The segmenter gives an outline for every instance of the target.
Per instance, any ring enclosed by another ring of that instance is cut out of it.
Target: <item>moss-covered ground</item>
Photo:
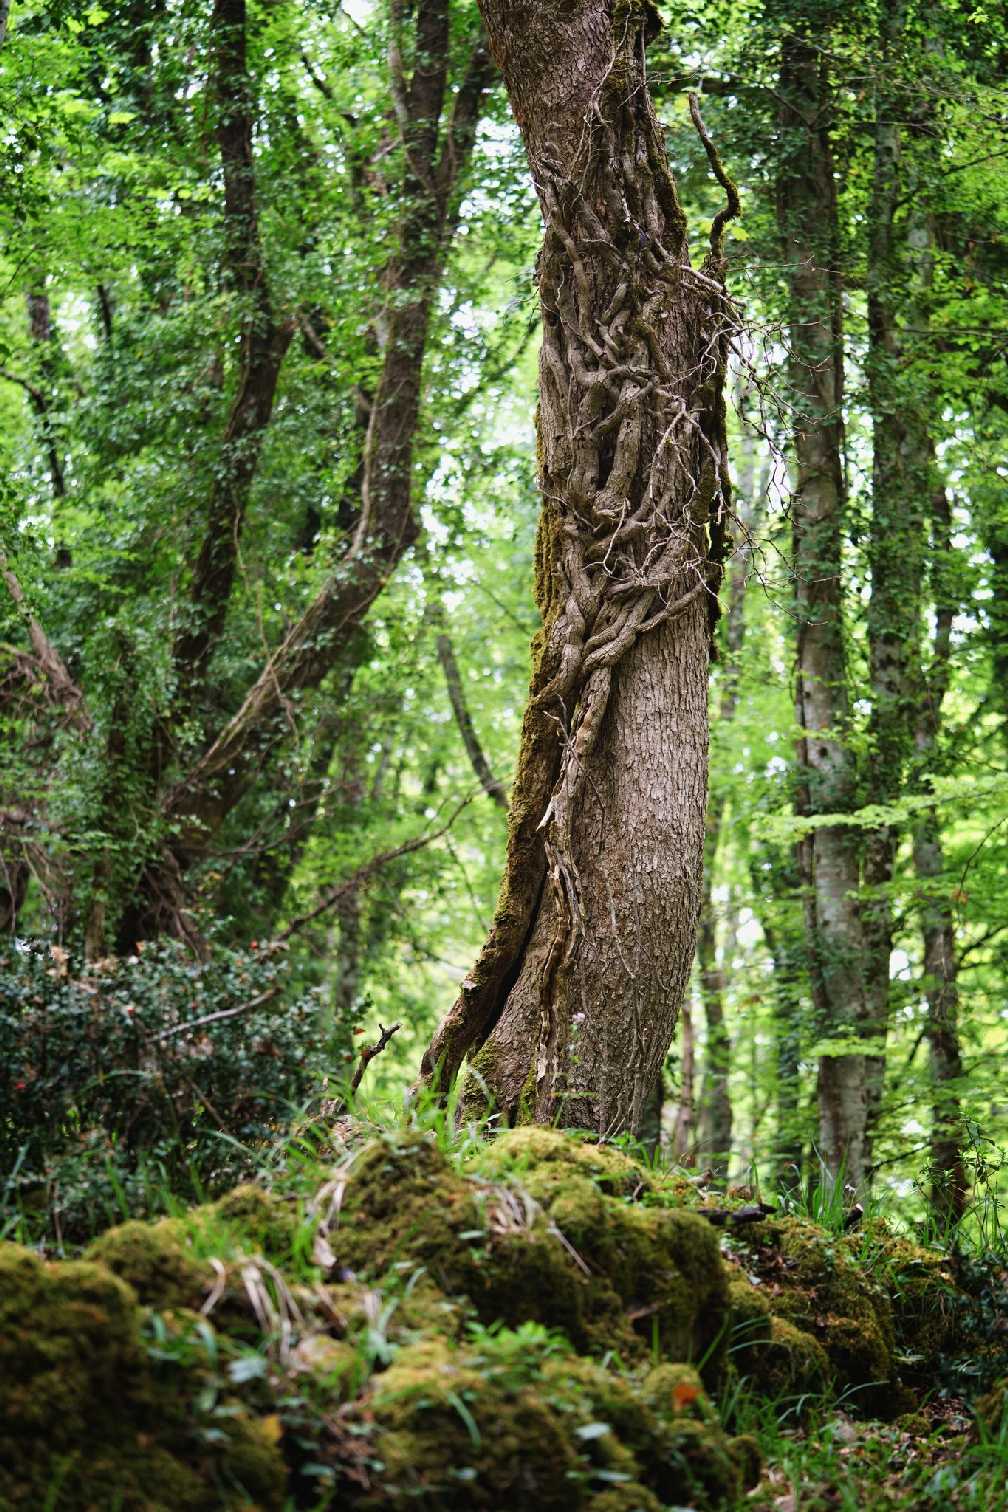
[[[521,1128],[482,1140],[429,1116],[389,1130],[354,1121],[301,1131],[255,1182],[201,1207],[104,1231],[76,1258],[56,1258],[17,1244],[0,1245],[0,1508],[84,1512],[408,1508],[620,1512],[749,1507],[778,1512],[842,1508],[1008,1508],[1004,1333],[990,1307],[998,1288],[949,1254],[920,1247],[877,1218],[848,1235],[780,1210],[741,1225],[723,1219],[736,1203],[618,1149],[545,1128]]]

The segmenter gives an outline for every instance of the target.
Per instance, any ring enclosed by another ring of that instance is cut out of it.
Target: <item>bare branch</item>
[[[478,738],[465,698],[460,672],[450,638],[446,633],[440,633],[436,642],[438,658],[444,674],[447,691],[456,722],[472,767],[486,794],[506,812],[508,807],[506,792],[502,783],[494,776]]]
[[[237,1007],[218,1011],[171,1027],[154,1037],[158,1043],[182,1034],[191,1032],[208,1024],[232,1018],[253,1011],[274,997],[279,990],[279,986],[273,986],[249,1001]]]
[[[357,1091],[369,1064],[384,1050],[402,1026],[398,1021],[387,1029],[379,1023],[380,1037],[373,1045],[364,1047],[361,1053],[358,1064],[351,1082],[351,1094]]]
[[[471,801],[474,794],[470,792],[453,810],[446,821],[436,829],[412,838],[399,846],[376,854],[328,892],[316,907],[291,921],[273,940],[272,949],[281,945],[295,933],[335,906],[383,867],[395,860],[424,848],[448,832],[458,816]]]

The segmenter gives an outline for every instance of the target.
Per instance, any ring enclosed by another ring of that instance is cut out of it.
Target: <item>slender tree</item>
[[[855,765],[847,742],[849,708],[843,612],[842,537],[845,497],[842,457],[843,364],[836,194],[832,143],[833,89],[827,52],[820,45],[814,7],[807,7],[783,41],[779,93],[778,220],[788,280],[789,318],[789,380],[796,411],[794,437],[795,479],[792,506],[796,636],[797,808],[801,817],[843,813],[856,807]],[[842,824],[812,826],[799,846],[812,991],[821,1048],[819,1071],[820,1145],[829,1167],[857,1185],[865,1176],[867,1149],[867,1062],[856,1042],[871,1028],[864,967],[864,937],[858,894],[860,877],[857,837]]]

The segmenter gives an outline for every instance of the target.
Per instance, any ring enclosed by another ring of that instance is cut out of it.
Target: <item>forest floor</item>
[[[1005,1255],[959,1256],[919,1245],[877,1215],[850,1233],[740,1191],[730,1195],[622,1150],[544,1128],[511,1129],[490,1141],[423,1111],[393,1129],[350,1118],[298,1128],[264,1157],[258,1177],[213,1201],[132,1219],[98,1234],[67,1259],[50,1259],[40,1243],[0,1243],[0,1509],[58,1512],[291,1512],[295,1509],[417,1508],[421,1512],[497,1512],[521,1504],[535,1512],[709,1512],[745,1506],[757,1512],[907,1512],[911,1509],[1008,1509],[1008,1266]]]
[[[966,1398],[937,1398],[893,1423],[826,1409],[813,1426],[796,1428],[765,1420],[758,1436],[765,1459],[763,1476],[744,1504],[761,1512],[856,1512],[869,1508],[884,1512],[910,1512],[914,1509],[1008,1508],[1008,1444],[1003,1433],[978,1433],[976,1416]]]

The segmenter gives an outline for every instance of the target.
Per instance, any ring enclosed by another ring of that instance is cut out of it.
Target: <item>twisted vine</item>
[[[523,738],[522,769],[514,796],[508,873],[529,865],[531,825],[545,860],[543,884],[537,891],[505,883],[493,932],[476,967],[424,1059],[424,1074],[451,1081],[464,1055],[485,1042],[503,1008],[547,886],[555,899],[555,926],[540,984],[541,1032],[535,1059],[536,1088],[553,1088],[562,1076],[563,1033],[554,1006],[560,974],[571,961],[586,926],[575,849],[575,825],[586,785],[589,759],[599,742],[618,666],[642,637],[675,619],[705,594],[715,606],[730,504],[723,390],[728,348],[737,317],[724,285],[723,234],[727,222],[739,212],[738,198],[691,98],[693,121],[728,202],[712,225],[710,249],[700,270],[691,267],[686,244],[686,224],[644,80],[643,22],[628,9],[628,34],[617,41],[611,66],[592,100],[574,149],[560,137],[526,145],[545,223],[537,273],[543,319],[539,413],[540,475],[543,494],[538,594],[545,621]]]

